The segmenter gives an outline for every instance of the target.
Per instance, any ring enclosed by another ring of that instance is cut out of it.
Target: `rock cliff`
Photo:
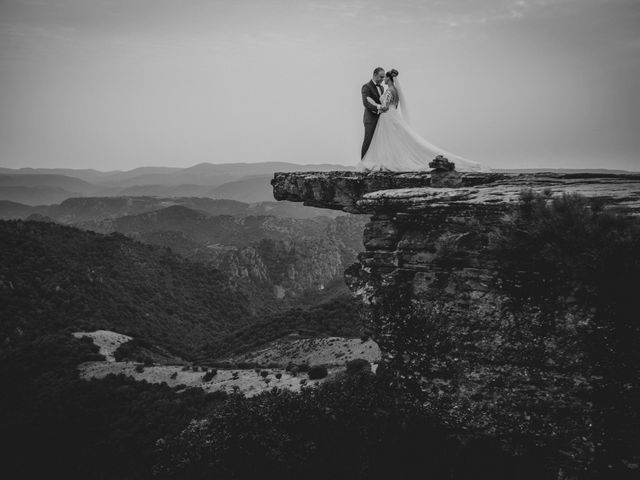
[[[513,210],[522,189],[545,191],[549,198],[566,193],[577,193],[603,208],[640,215],[640,175],[556,174],[501,174],[416,172],[408,173],[308,172],[302,173],[276,173],[272,182],[275,199],[302,202],[306,205],[371,215],[363,236],[364,250],[344,275],[349,288],[364,302],[366,319],[382,351],[383,365],[401,388],[414,392],[426,407],[457,432],[470,435],[487,435],[498,438],[515,453],[535,445],[549,454],[549,463],[565,478],[576,478],[591,470],[599,452],[617,449],[610,438],[619,433],[601,426],[602,412],[613,407],[601,393],[603,374],[592,354],[597,312],[588,302],[577,301],[571,293],[549,301],[513,293],[516,286],[538,272],[508,271],[491,250],[492,234]],[[620,463],[631,472],[638,468],[639,450],[616,452]],[[629,390],[637,391],[638,381]]]

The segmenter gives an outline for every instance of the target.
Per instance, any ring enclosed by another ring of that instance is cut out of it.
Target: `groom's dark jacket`
[[[376,106],[372,105],[367,101],[367,97],[371,98],[378,103],[380,103],[380,95],[379,91],[372,80],[362,86],[361,92],[362,94],[362,101],[365,109],[364,114],[363,120],[365,124],[372,123],[377,123],[378,117],[379,117]]]

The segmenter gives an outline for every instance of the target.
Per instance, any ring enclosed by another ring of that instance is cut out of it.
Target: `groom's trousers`
[[[361,155],[361,159],[364,157],[370,145],[377,123],[378,117],[374,116],[374,121],[369,121],[364,123],[364,127],[365,131],[364,136],[364,140],[362,146]]]

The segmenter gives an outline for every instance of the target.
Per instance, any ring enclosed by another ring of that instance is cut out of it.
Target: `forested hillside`
[[[335,218],[320,217],[307,219],[264,216],[209,215],[203,211],[180,205],[173,205],[159,210],[133,215],[82,223],[81,227],[104,233],[117,231],[144,242],[168,247],[186,257],[209,265],[226,273],[235,285],[248,291],[260,291],[265,298],[285,300],[284,305],[295,306],[300,295],[307,291],[321,292],[332,282],[339,281],[343,291],[347,294],[342,278],[344,270],[354,262],[361,244],[365,218],[354,215],[346,215]]]
[[[226,276],[216,270],[196,262],[191,262],[165,248],[143,244],[118,233],[105,235],[47,222],[21,221],[0,221],[0,301],[2,305],[0,328],[3,344],[9,344],[23,337],[29,338],[62,330],[86,330],[107,329],[145,339],[188,357],[196,348],[255,321],[255,315],[244,292],[231,290]]]

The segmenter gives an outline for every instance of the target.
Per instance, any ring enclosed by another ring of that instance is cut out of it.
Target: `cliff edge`
[[[519,263],[501,258],[496,237],[517,213],[525,190],[539,193],[542,207],[556,198],[570,199],[556,208],[583,208],[589,212],[611,212],[636,219],[640,214],[640,175],[538,173],[524,174],[433,172],[382,173],[334,172],[276,173],[272,182],[275,199],[302,202],[306,205],[371,215],[363,233],[363,251],[345,273],[346,283],[365,306],[365,319],[383,354],[382,368],[399,388],[410,391],[455,433],[495,437],[515,454],[533,446],[544,451],[551,468],[555,468],[559,478],[585,478],[595,469],[619,468],[625,475],[640,472],[639,421],[636,411],[623,405],[640,399],[636,337],[639,330],[622,309],[593,301],[599,294],[586,287],[580,278],[561,276],[562,254],[556,269],[527,258],[527,269]],[[629,352],[617,351],[608,338],[621,332],[619,324],[625,324]],[[612,323],[602,319],[616,311]],[[584,205],[574,198],[587,199]]]

